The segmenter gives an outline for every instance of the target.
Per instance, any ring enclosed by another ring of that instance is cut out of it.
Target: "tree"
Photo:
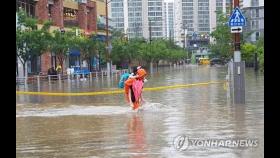
[[[112,62],[116,64],[121,64],[127,60],[126,57],[126,53],[127,41],[123,41],[122,39],[114,39],[112,42],[113,49],[112,50]]]
[[[246,43],[241,46],[241,50],[242,54],[240,55],[242,55],[242,59],[246,61],[244,62],[251,64],[249,63],[253,63],[254,59],[254,56],[256,52],[257,48],[256,46],[250,43]]]
[[[79,37],[78,39],[77,37],[76,44],[77,48],[81,51],[81,54],[82,60],[86,60],[88,64],[89,68],[90,71],[91,69],[91,58],[97,54],[97,48],[96,43],[93,39],[85,37]]]
[[[211,52],[212,52],[214,56],[227,59],[230,59],[232,55],[232,46],[231,44],[233,43],[232,38],[232,36],[230,32],[230,28],[227,25],[227,19],[228,21],[226,14],[224,14],[221,12],[217,12],[218,19],[217,24],[216,30],[212,32],[211,35],[214,38],[215,42],[211,44],[210,45]]]
[[[168,56],[167,60],[170,62],[174,63],[185,58],[186,56],[186,55],[185,51],[181,49],[182,50],[178,49],[177,50],[173,49],[169,49],[168,52],[167,56]]]
[[[140,52],[141,46],[144,42],[145,43],[143,39],[139,38],[130,39],[129,41],[126,40],[122,38],[117,39],[113,40],[112,45],[113,45],[112,54],[112,58],[113,62],[117,63],[121,63],[125,62],[128,63],[129,70],[133,61],[138,61],[138,63],[141,59]]]
[[[64,33],[60,31],[56,30],[54,32],[54,36],[53,36],[51,45],[51,49],[55,54],[58,59],[59,63],[62,68],[62,74],[63,72],[63,62],[65,59],[70,48],[75,47],[75,45],[73,43],[75,40],[73,32],[64,32]]]
[[[99,40],[94,40],[96,43],[96,48],[97,52],[96,53],[98,54],[99,62],[99,70],[101,70],[100,67],[105,61],[105,43]]]
[[[140,65],[150,64],[150,69],[155,62],[158,66],[158,64],[160,60],[171,60],[175,62],[184,59],[186,56],[186,52],[181,48],[168,40],[160,39],[154,39],[151,43],[147,42],[144,38],[133,38],[129,40],[127,40],[124,38],[115,38],[112,42],[113,47],[112,54],[112,58],[113,62],[117,64],[121,64],[125,62],[129,64],[129,69],[133,62],[138,62],[139,66]]]
[[[259,58],[259,62],[260,70],[263,71],[264,71],[264,36],[261,36],[256,43],[256,47],[257,51],[256,49]]]
[[[18,12],[18,26],[16,29],[16,54],[18,58],[21,62],[23,64],[24,76],[27,76],[26,69],[26,62],[30,60],[34,57],[40,56],[43,53],[50,48],[50,44],[49,41],[51,36],[50,35],[49,30],[51,23],[47,21],[48,22],[45,22],[42,28],[38,30],[37,27],[37,21],[34,19],[27,17],[26,13],[21,10],[21,11]]]

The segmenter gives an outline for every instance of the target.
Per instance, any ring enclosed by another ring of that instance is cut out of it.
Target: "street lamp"
[[[196,50],[197,44],[193,44],[193,48],[194,47],[192,51],[192,59],[193,57],[193,53],[195,48]],[[194,57],[194,58],[196,62],[196,57]]]
[[[108,4],[112,1],[105,0],[105,6],[106,4],[105,8],[106,16],[105,14],[106,18],[106,29],[105,27],[106,33],[106,45],[105,49],[106,47],[105,51],[106,49],[107,63],[107,76],[109,76],[108,74],[111,74],[111,60],[110,58],[111,54],[111,50],[113,49],[109,49],[113,47],[111,46],[109,46],[109,32],[108,28],[109,30],[108,23]]]
[[[185,37],[184,36],[185,40],[184,38],[185,45],[185,49],[187,53],[187,60],[188,58],[187,44],[187,34],[188,30],[185,26],[184,30],[185,32],[184,31]]]

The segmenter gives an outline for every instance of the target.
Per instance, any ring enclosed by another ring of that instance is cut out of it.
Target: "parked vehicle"
[[[209,58],[199,58],[198,63],[200,65],[209,65],[210,61],[209,63]]]
[[[210,66],[217,65],[225,65],[226,63],[226,62],[219,58],[212,58],[210,61]]]

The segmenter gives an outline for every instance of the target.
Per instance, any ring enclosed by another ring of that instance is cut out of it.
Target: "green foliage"
[[[232,54],[232,47],[231,45],[233,41],[232,40],[232,36],[230,30],[230,29],[227,24],[227,20],[228,20],[226,15],[220,12],[218,12],[218,18],[216,30],[211,33],[211,36],[214,38],[215,42],[210,45],[210,47],[212,54],[213,55],[217,57],[228,59],[231,58]]]
[[[112,59],[115,64],[119,64],[122,62],[126,62],[130,65],[133,61],[137,62],[142,65],[142,64],[157,63],[161,60],[166,60],[171,62],[175,62],[183,59],[186,58],[186,52],[181,48],[168,40],[160,39],[156,39],[151,42],[146,42],[145,39],[139,38],[135,38],[128,40],[130,41],[125,40],[122,38],[116,38],[113,41]]]
[[[256,50],[258,54],[259,62],[260,70],[263,71],[264,71],[264,38],[262,35],[256,43],[257,50]]]
[[[250,43],[246,43],[242,45],[241,49],[242,55],[241,53],[242,57],[242,60],[246,60],[244,61],[248,63],[253,63],[254,61],[254,56],[256,52],[256,48],[257,50],[256,46]]]
[[[18,25],[19,25],[16,29],[16,54],[19,58],[25,69],[25,63],[33,57],[39,56],[46,51],[50,49],[50,44],[51,36],[49,32],[48,31],[50,26],[49,22],[44,23],[43,28],[39,30],[37,29],[37,25],[36,22],[38,21],[29,17],[22,10],[17,13],[18,15]]]

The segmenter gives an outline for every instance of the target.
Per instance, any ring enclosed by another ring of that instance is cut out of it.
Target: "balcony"
[[[67,27],[79,27],[79,24],[77,20],[73,20],[69,19],[68,20],[64,20],[64,26]]]
[[[68,8],[69,8],[73,9],[78,10],[78,2],[74,0],[64,0],[63,5],[63,7]]]
[[[63,11],[63,15],[64,23],[65,27],[78,27],[79,25],[77,18],[77,14],[78,10],[70,8],[64,7]]]

